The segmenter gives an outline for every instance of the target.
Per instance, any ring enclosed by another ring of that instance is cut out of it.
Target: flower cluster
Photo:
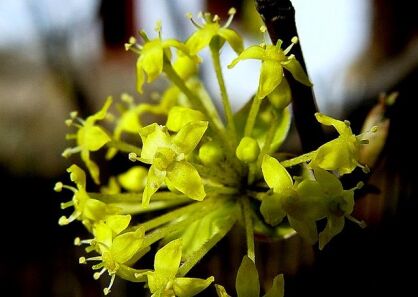
[[[88,180],[85,171],[76,164],[67,168],[75,187],[58,182],[54,190],[59,192],[64,188],[73,192],[72,200],[61,204],[63,209],[74,207],[72,213],[59,219],[59,225],[65,225],[77,220],[82,222],[92,235],[91,239],[75,239],[75,245],[85,244],[87,253],[96,255],[80,258],[80,263],[97,262],[92,266],[96,280],[106,271],[110,277],[110,285],[103,290],[105,295],[109,293],[116,276],[134,282],[146,284],[153,296],[194,296],[215,282],[213,275],[205,279],[186,277],[189,271],[238,223],[246,230],[247,252],[238,271],[236,285],[238,296],[260,296],[260,286],[255,265],[254,235],[259,231],[255,226],[260,223],[284,237],[295,231],[311,243],[319,242],[320,250],[342,230],[346,219],[360,223],[352,217],[355,190],[362,185],[346,190],[338,177],[350,173],[357,167],[368,169],[359,162],[359,150],[367,141],[353,134],[348,123],[317,113],[316,117],[319,123],[334,127],[339,134],[337,138],[325,143],[314,151],[288,159],[277,158],[280,147],[288,135],[291,119],[289,108],[292,94],[285,76],[289,73],[304,86],[312,86],[310,80],[291,50],[298,38],[293,38],[290,46],[283,50],[281,39],[275,45],[261,44],[244,48],[242,38],[230,26],[235,10],[231,8],[229,20],[222,27],[219,16],[205,13],[200,16],[203,22],[199,23],[188,15],[197,30],[185,41],[162,38],[161,25],[157,24],[157,38],[151,38],[144,32],[140,31],[141,43],[132,37],[125,47],[137,55],[137,91],[142,95],[144,86],[163,74],[169,81],[168,88],[161,94],[159,103],[136,103],[132,96],[124,93],[118,106],[119,114],[112,114],[112,98],[108,99],[100,111],[84,120],[74,112],[66,123],[77,130],[66,138],[76,141],[76,146],[63,151],[66,158],[79,152],[94,185],[103,185],[95,191],[87,191]],[[233,115],[223,76],[220,57],[221,49],[228,44],[238,55],[229,65],[229,69],[247,59],[261,60],[259,87],[253,99],[239,111]],[[205,47],[210,50],[215,73],[219,84],[219,95],[224,109],[225,119],[221,118],[212,99],[197,75],[201,59],[198,55]],[[105,165],[94,160],[98,151],[103,151],[109,163],[116,154],[121,154],[136,163],[113,175],[99,173]],[[283,275],[275,277],[272,288],[264,296],[283,296]],[[155,252],[153,268],[145,267],[140,258],[151,251]],[[158,116],[158,121],[144,126],[144,113]],[[219,296],[229,296],[221,285],[215,285]],[[325,229],[317,231],[318,221],[326,221]],[[161,248],[156,251],[153,244],[158,242]],[[298,176],[293,176],[288,172],[299,172]]]

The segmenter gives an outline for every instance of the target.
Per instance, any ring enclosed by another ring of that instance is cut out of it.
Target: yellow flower
[[[150,40],[144,31],[139,33],[145,42],[143,45],[136,45],[136,40],[134,39],[127,45],[127,49],[132,49],[140,54],[136,64],[137,74],[137,80],[136,87],[138,92],[142,94],[143,92],[142,87],[145,81],[145,75],[147,75],[147,83],[154,81],[162,72],[166,58],[170,58],[171,56],[170,48],[175,48],[177,49],[186,55],[190,56],[188,47],[183,43],[175,39],[162,40],[161,35],[161,24],[157,22],[156,30],[159,36],[157,38]],[[197,58],[193,60],[197,63],[198,59]]]
[[[72,119],[66,121],[67,124],[76,126],[78,130],[76,134],[71,134],[67,135],[68,139],[76,138],[77,146],[72,148],[67,148],[63,153],[63,157],[69,157],[71,154],[80,152],[82,159],[86,165],[95,183],[99,185],[99,168],[95,162],[90,159],[90,152],[98,150],[111,140],[107,133],[100,127],[95,124],[97,120],[103,120],[106,116],[108,109],[112,103],[112,98],[108,97],[102,109],[90,116],[85,121],[77,117],[76,113],[72,113]],[[73,122],[74,118],[78,120],[80,124]]]
[[[326,170],[335,170],[341,175],[350,173],[358,166],[366,170],[368,169],[358,162],[360,145],[365,142],[359,138],[361,137],[353,134],[348,122],[343,122],[317,112],[315,115],[318,121],[323,124],[329,126],[333,126],[339,134],[337,138],[326,143],[319,147],[313,157],[310,166],[314,168],[319,167]]]
[[[112,214],[115,214],[119,212],[119,208],[105,204],[104,202],[90,198],[86,190],[86,176],[84,171],[76,165],[72,165],[67,170],[70,174],[70,179],[76,184],[76,188],[71,186],[64,185],[60,182],[57,183],[54,189],[59,193],[64,187],[74,193],[72,200],[61,204],[61,208],[65,209],[69,207],[74,207],[73,213],[68,217],[62,216],[59,220],[59,225],[66,225],[77,219],[81,221],[89,230],[94,224]]]
[[[297,81],[307,86],[311,86],[312,85],[308,77],[300,64],[296,59],[294,55],[287,56],[293,45],[297,42],[297,38],[293,38],[292,43],[287,49],[283,50],[281,49],[282,41],[278,39],[276,45],[264,45],[266,44],[252,46],[246,49],[235,59],[228,65],[228,68],[232,68],[239,62],[242,60],[251,59],[257,59],[262,61],[259,83],[259,87],[257,93],[257,98],[264,98],[273,92],[281,83],[284,77],[283,68],[287,69]]]
[[[135,276],[148,270],[140,270],[130,267],[150,249],[148,248],[143,248],[142,245],[144,238],[144,231],[141,227],[129,232],[125,232],[129,225],[131,219],[131,215],[114,215],[108,217],[103,221],[95,225],[93,231],[94,239],[81,241],[77,238],[75,244],[79,245],[82,243],[90,244],[94,249],[88,249],[90,252],[94,250],[100,254],[99,256],[87,258],[83,257],[79,259],[80,264],[85,264],[89,261],[98,261],[100,262],[92,267],[95,270],[101,270],[93,275],[94,279],[99,279],[102,274],[107,271],[111,279],[108,287],[103,290],[105,295],[109,294],[111,288],[113,284],[116,275],[133,282],[138,282],[145,281]]]
[[[190,53],[194,55],[196,54],[205,47],[208,46],[215,37],[220,37],[222,44],[225,40],[230,44],[233,50],[238,54],[242,52],[243,48],[243,42],[241,37],[233,30],[228,28],[232,21],[233,17],[236,11],[233,7],[229,11],[230,16],[225,25],[221,27],[219,23],[220,19],[217,15],[213,16],[209,13],[204,13],[203,16],[204,23],[202,25],[195,22],[190,13],[188,16],[194,25],[198,28],[196,31],[186,42],[187,47],[190,49]]]

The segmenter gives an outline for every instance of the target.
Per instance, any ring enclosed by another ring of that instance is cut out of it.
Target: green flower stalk
[[[82,264],[93,262],[94,278],[98,278],[107,273],[111,280],[103,292],[108,295],[116,277],[144,285],[155,296],[195,296],[215,282],[214,277],[198,278],[187,276],[203,257],[238,224],[244,229],[247,248],[236,277],[236,288],[238,297],[259,297],[262,290],[256,269],[257,253],[255,241],[258,236],[284,240],[297,233],[311,243],[319,242],[319,248],[323,249],[343,228],[347,219],[363,227],[364,223],[352,217],[355,191],[362,185],[346,190],[339,178],[345,174],[349,174],[357,167],[368,169],[359,162],[359,149],[366,144],[368,133],[354,136],[348,123],[319,113],[315,115],[319,123],[333,127],[340,133],[338,137],[305,154],[286,159],[280,147],[287,137],[292,120],[289,112],[292,96],[285,75],[288,71],[301,84],[310,86],[311,82],[298,61],[290,52],[297,39],[293,38],[290,46],[283,50],[282,43],[254,45],[243,50],[241,35],[229,28],[236,10],[231,9],[228,21],[221,27],[219,16],[202,13],[203,23],[199,24],[189,15],[197,31],[184,41],[161,38],[161,25],[157,23],[158,38],[151,39],[141,30],[142,46],[132,36],[125,48],[137,55],[137,92],[143,95],[143,86],[164,75],[169,81],[168,87],[159,95],[160,101],[155,103],[137,103],[134,96],[123,94],[121,103],[116,104],[119,113],[113,114],[111,97],[107,99],[101,110],[84,120],[72,112],[67,124],[78,129],[75,133],[67,135],[67,139],[76,141],[76,146],[63,151],[66,157],[79,152],[89,175],[75,163],[67,169],[74,187],[58,182],[54,188],[58,192],[68,188],[73,194],[72,199],[61,204],[61,209],[74,208],[70,216],[60,216],[59,225],[66,225],[74,221],[80,221],[92,235],[91,239],[82,240],[76,237],[75,244],[88,246],[84,250],[90,255],[79,259]],[[228,93],[220,63],[222,49],[228,43],[237,54],[229,68],[248,59],[261,60],[260,80],[256,95],[237,113],[233,114]],[[220,91],[219,96],[223,104],[225,119],[221,118],[212,98],[197,74],[199,65],[202,61],[196,54],[209,47]],[[118,153],[136,163],[120,164],[116,173],[104,170],[108,174],[100,179],[99,173]],[[284,278],[279,274],[264,297],[282,297],[284,293]],[[106,152],[106,162],[98,164],[91,160],[90,154],[97,151]],[[140,259],[147,253],[154,255],[154,267],[147,267]],[[142,117],[145,113],[159,116],[154,122],[144,126]],[[229,296],[221,284],[215,284],[217,295],[223,297]],[[114,120],[105,127],[99,122],[107,118]],[[316,224],[320,221],[326,222],[325,228],[319,231]],[[300,176],[293,177],[289,172],[299,172]]]

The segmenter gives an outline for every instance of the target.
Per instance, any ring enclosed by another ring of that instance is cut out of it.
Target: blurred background
[[[263,41],[258,29],[261,24],[252,0],[205,1],[195,0],[126,0],[122,1],[100,0],[0,0],[0,181],[3,191],[0,223],[2,227],[0,270],[0,284],[2,292],[12,292],[12,296],[102,296],[101,284],[93,279],[89,269],[76,263],[81,251],[72,246],[74,237],[85,233],[77,223],[66,227],[58,227],[62,197],[52,191],[55,181],[66,180],[65,168],[70,165],[60,154],[66,147],[64,121],[71,110],[79,110],[83,117],[99,109],[108,94],[118,98],[122,92],[128,92],[140,100],[146,100],[153,87],[149,85],[142,97],[135,93],[135,55],[124,50],[123,44],[142,27],[151,35],[156,21],[163,20],[163,37],[173,37],[184,40],[194,29],[184,16],[186,12],[196,13],[206,9],[225,18],[229,7],[234,6],[239,10],[233,27],[244,34],[246,44]],[[415,232],[416,222],[412,219],[416,209],[415,145],[410,144],[415,109],[418,57],[417,18],[409,1],[375,0],[294,0],[299,35],[320,110],[333,116],[353,119],[353,127],[359,130],[366,113],[377,101],[379,92],[400,91],[397,103],[386,115],[393,118],[394,127],[389,130],[388,142],[377,166],[380,173],[372,181],[387,191],[376,191],[365,198],[356,212],[372,226],[363,231],[350,224],[321,254],[296,238],[273,248],[259,247],[272,254],[277,250],[286,255],[268,259],[270,273],[286,272],[286,296],[301,296],[307,294],[326,296],[373,296],[381,292],[406,292],[413,287],[412,277],[402,267],[416,264],[418,247],[410,241],[410,232]],[[257,89],[259,62],[248,61],[230,70],[225,69],[227,84],[236,111]],[[136,288],[119,280],[112,291],[112,296],[140,296]],[[211,93],[218,95],[210,63],[203,63],[201,74]],[[222,54],[226,66],[236,55],[226,47]],[[203,59],[207,61],[207,53],[203,53]]]

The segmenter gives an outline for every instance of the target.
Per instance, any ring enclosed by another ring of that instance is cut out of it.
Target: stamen
[[[128,41],[129,43],[129,44],[133,45],[137,43],[137,39],[135,37],[131,36]]]
[[[211,21],[211,13],[207,12],[205,12],[204,14],[203,12],[203,17],[206,23],[210,23]]]
[[[193,16],[191,12],[187,13],[186,14],[186,18],[188,18],[195,27],[199,29],[202,29],[202,26],[193,19]],[[201,13],[202,12],[198,13],[201,14]]]
[[[61,182],[57,182],[54,187],[54,191],[57,192],[61,192],[63,188],[63,183]]]
[[[69,201],[60,203],[60,208],[62,209],[66,209],[66,208],[74,206],[74,202],[71,200]]]
[[[161,40],[162,27],[162,23],[161,21],[157,21],[155,25],[154,29],[158,34],[158,35]]]
[[[64,122],[67,127],[71,127],[73,123],[73,119],[68,119],[64,121]]]
[[[237,11],[236,10],[234,7],[231,7],[228,12],[228,15],[235,15]]]
[[[62,154],[63,157],[67,158],[71,156],[73,154],[79,153],[81,151],[81,147],[72,147],[74,148],[69,148],[65,149],[63,153]]]
[[[65,137],[66,140],[72,140],[77,138],[77,135],[75,134],[66,134]]]
[[[139,30],[139,34],[145,42],[148,42],[150,40],[145,31],[141,30],[140,32]]]
[[[104,268],[104,263],[102,262],[99,263],[92,266],[93,271],[94,270],[97,270],[102,268],[103,266]]]
[[[128,156],[129,160],[133,162],[140,161],[140,159],[136,153],[132,152],[128,154]]]
[[[77,111],[74,111],[70,112],[70,115],[71,119],[76,119],[78,115],[78,112]]]
[[[74,240],[74,243],[72,243],[76,246],[81,246],[81,239],[78,237],[77,236]]]
[[[298,37],[294,36],[291,40],[291,44],[284,50],[284,54],[287,55],[288,55],[288,54],[296,43],[298,43]]]
[[[122,93],[121,98],[122,101],[130,105],[133,104],[134,99],[133,98],[133,97],[126,93]]]
[[[233,7],[231,7],[228,12],[229,17],[227,21],[223,27],[224,28],[226,28],[230,26],[233,20],[234,16],[236,13],[236,9]]]
[[[92,257],[84,259],[87,261],[102,261],[102,256],[95,256],[97,257]]]
[[[74,212],[74,213],[70,215],[70,217],[61,216],[58,222],[59,225],[62,226],[67,225],[77,219],[81,214],[80,212]]]
[[[93,278],[96,280],[98,280],[102,274],[106,271],[106,268],[101,268],[103,269],[99,272],[95,272],[93,275]]]
[[[108,295],[110,293],[111,289],[111,288],[113,285],[115,278],[115,274],[112,274],[111,277],[110,283],[108,287],[103,289],[104,295]]]
[[[72,191],[74,193],[78,191],[79,190],[74,187],[63,184],[62,187],[62,188]]]
[[[361,221],[355,218],[350,215],[346,215],[346,218],[351,221],[357,224],[358,226],[359,224],[359,227],[363,229],[367,227],[367,223],[363,220],[361,220]]]
[[[59,219],[58,224],[61,226],[68,225],[70,223],[67,217],[63,216],[62,215]]]
[[[370,173],[370,169],[367,165],[363,165],[359,163],[356,165],[361,168],[363,172],[363,173],[367,174]]]
[[[95,242],[93,241],[91,246],[86,247],[85,250],[88,254],[89,253],[95,250]]]
[[[78,237],[77,236],[74,240],[74,245],[77,246],[81,246],[83,244],[89,245],[93,243],[94,239],[88,239],[82,240]]]

